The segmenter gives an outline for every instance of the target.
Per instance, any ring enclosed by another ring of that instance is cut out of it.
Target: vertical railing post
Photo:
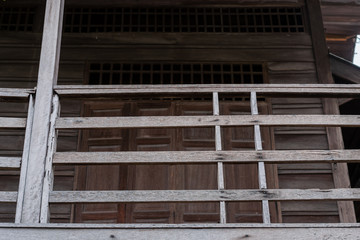
[[[30,139],[30,147],[28,165],[25,180],[25,187],[23,204],[21,212],[21,218],[20,222],[25,223],[39,223],[40,219],[42,192],[43,187],[47,149],[53,93],[53,88],[57,81],[61,40],[62,24],[64,4],[64,0],[47,0],[45,14],[43,36],[42,43],[38,78],[36,96],[34,110],[34,117],[32,131]]]
[[[56,151],[57,141],[57,132],[55,128],[55,123],[60,113],[60,106],[59,99],[58,95],[54,95],[53,99],[51,119],[50,120],[50,134],[49,132],[47,155],[45,165],[45,172],[43,188],[41,206],[41,210],[40,223],[48,223],[50,218],[49,203],[49,199],[50,193],[53,189],[54,171],[52,161],[53,163],[53,156]]]
[[[29,101],[27,118],[25,134],[23,150],[21,161],[20,175],[18,191],[17,202],[16,208],[15,223],[19,223],[21,222],[21,218],[24,198],[25,184],[26,177],[27,173],[28,161],[30,146],[30,140],[32,129],[34,113],[34,97],[31,93],[29,96]]]
[[[225,188],[224,179],[224,174],[223,163],[218,161],[217,165],[218,169],[217,174],[218,172],[218,190],[222,190]],[[222,149],[221,131],[220,126],[215,126],[215,143],[216,151],[221,151]],[[218,93],[214,91],[213,96],[213,115],[215,116],[219,116],[220,112],[219,101]],[[226,210],[225,203],[224,201],[220,201],[220,223],[226,223]]]
[[[258,162],[258,174],[259,188],[261,189],[265,189],[267,188],[266,175],[265,166],[264,162]],[[261,136],[260,127],[257,123],[254,126],[254,130],[255,150],[258,151],[262,151],[262,141]],[[262,200],[263,223],[267,224],[271,222],[270,219],[269,203],[268,200]],[[256,92],[251,92],[251,114],[254,115],[258,115],[258,111],[257,100]]]

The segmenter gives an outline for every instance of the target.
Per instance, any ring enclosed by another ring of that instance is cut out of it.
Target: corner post
[[[331,72],[330,65],[329,55],[326,43],[320,4],[320,0],[306,0],[306,2],[309,19],[310,30],[312,41],[316,67],[317,72],[318,82],[322,84],[332,84],[334,83]],[[335,188],[346,188],[350,187],[350,183],[348,175],[347,163],[339,163],[337,164],[332,164],[333,172],[333,176]],[[326,127],[329,149],[344,149],[343,139],[340,127]],[[340,221],[346,223],[356,222],[354,207],[352,202],[346,201],[338,201],[338,205]],[[337,99],[324,99],[323,102],[324,114],[340,114]]]
[[[45,14],[44,26],[42,43],[38,78],[37,87],[34,110],[34,115],[32,131],[30,139],[30,147],[27,172],[25,182],[24,200],[21,212],[20,223],[39,223],[40,219],[40,213],[45,167],[45,162],[47,151],[47,145],[49,134],[49,130],[53,93],[53,88],[57,81],[61,41],[62,24],[64,4],[64,0],[47,0]]]

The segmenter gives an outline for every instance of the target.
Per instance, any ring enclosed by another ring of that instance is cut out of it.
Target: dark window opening
[[[0,31],[10,31],[25,32],[29,32],[33,31],[33,27],[35,15],[35,8],[23,7],[3,7],[1,8],[0,9]]]
[[[217,8],[202,8],[198,7],[196,8],[69,8],[65,9],[64,24],[64,32],[71,33],[113,32],[212,32],[226,32],[243,33],[256,32],[261,33],[284,32],[305,32],[302,8],[231,8],[227,7]]]

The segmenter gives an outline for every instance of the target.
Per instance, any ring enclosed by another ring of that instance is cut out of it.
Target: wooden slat
[[[224,162],[225,163],[252,163],[262,161],[266,163],[316,163],[353,162],[360,162],[360,150],[303,150],[275,151],[264,150],[260,152],[252,151],[176,151],[168,152],[164,151],[158,152],[154,151],[148,152],[56,152],[53,161],[54,164],[165,164],[208,163]]]
[[[20,168],[20,166],[21,158],[15,157],[0,157],[0,168]]]
[[[34,89],[24,89],[6,88],[0,88],[0,98],[27,98],[29,95],[34,93],[35,92]]]
[[[26,123],[26,119],[24,118],[14,118],[0,117],[0,129],[3,128],[25,128]]]
[[[218,125],[223,126],[251,126],[255,124],[265,126],[342,126],[351,127],[360,126],[360,115],[253,115],[230,115],[226,116],[175,116],[153,117],[89,117],[67,118],[59,118],[56,122],[56,129],[74,129],[79,128],[83,129],[120,128],[147,128],[170,127],[197,127],[214,126]]]
[[[156,202],[206,202],[229,201],[260,201],[264,200],[275,201],[288,201],[311,200],[360,200],[360,189],[351,189],[348,188],[344,189],[273,189],[251,190],[176,190],[138,191],[54,191],[50,193],[50,203],[133,203]]]
[[[15,203],[17,198],[17,192],[6,192],[0,191],[0,203]]]
[[[225,187],[224,170],[223,163],[218,161],[217,166],[217,176],[218,190],[223,190]],[[222,149],[222,145],[221,130],[220,126],[216,125],[215,128],[215,150],[217,151],[221,151]],[[214,92],[213,95],[213,116],[219,116],[220,112],[219,99],[218,92]],[[226,213],[226,206],[224,201],[220,201],[220,223],[226,223],[226,218],[227,220]]]
[[[335,240],[346,239],[358,239],[360,231],[359,224],[348,225],[332,224],[273,224],[269,225],[259,224],[228,224],[139,224],[68,224],[50,224],[46,225],[42,224],[34,225],[4,224],[0,224],[1,233],[0,240],[17,239],[37,240],[42,239],[62,240],[67,239],[85,239],[89,240],[110,239],[127,239],[132,240],[145,239],[180,240],[196,240],[200,239],[204,240],[223,239],[249,239],[253,240],[274,239],[308,240],[321,239]]]
[[[258,164],[258,174],[259,188],[262,189],[267,189],[266,173],[265,169],[265,165],[263,161],[259,161]],[[254,124],[254,132],[255,150],[258,151],[262,151],[263,149],[262,144],[262,140],[261,136],[260,127],[257,123],[255,126]],[[263,223],[267,224],[271,223],[270,216],[270,212],[269,203],[267,200],[263,200],[262,203],[262,213]],[[257,95],[256,92],[251,92],[250,104],[251,108],[251,114],[254,115],[258,115]]]
[[[353,83],[359,84],[360,82],[360,67],[350,62],[335,55],[331,54],[330,55],[330,61],[332,73],[337,76],[347,80]]]
[[[163,85],[165,86],[153,85],[141,86],[136,85],[128,86],[120,86],[98,85],[71,86],[59,85],[55,87],[55,91],[60,95],[71,97],[87,97],[110,96],[140,94],[189,94],[210,93],[214,92],[223,93],[233,93],[247,95],[252,91],[257,92],[258,95],[274,96],[298,96],[300,95],[306,97],[322,96],[335,97],[360,97],[360,84],[295,84],[283,84],[279,85],[275,84],[254,84],[228,85],[216,84],[214,85]]]

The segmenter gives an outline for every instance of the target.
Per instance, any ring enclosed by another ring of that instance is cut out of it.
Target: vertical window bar
[[[225,188],[224,179],[224,174],[223,165],[222,161],[217,163],[218,171],[218,190],[222,190]],[[220,126],[215,126],[215,143],[216,151],[222,151],[221,130]],[[220,112],[219,101],[218,93],[217,92],[213,92],[213,115],[215,116],[219,116]],[[226,223],[226,214],[225,201],[220,201],[220,223]]]
[[[262,189],[267,189],[266,175],[264,162],[259,162],[258,164],[258,168],[259,188]],[[262,151],[262,141],[261,137],[260,126],[256,124],[255,126],[254,124],[254,130],[255,150],[258,151]],[[270,215],[269,204],[268,200],[262,200],[263,223],[267,224],[271,223],[270,219]],[[258,110],[256,92],[251,92],[251,114],[254,115],[258,115]]]

